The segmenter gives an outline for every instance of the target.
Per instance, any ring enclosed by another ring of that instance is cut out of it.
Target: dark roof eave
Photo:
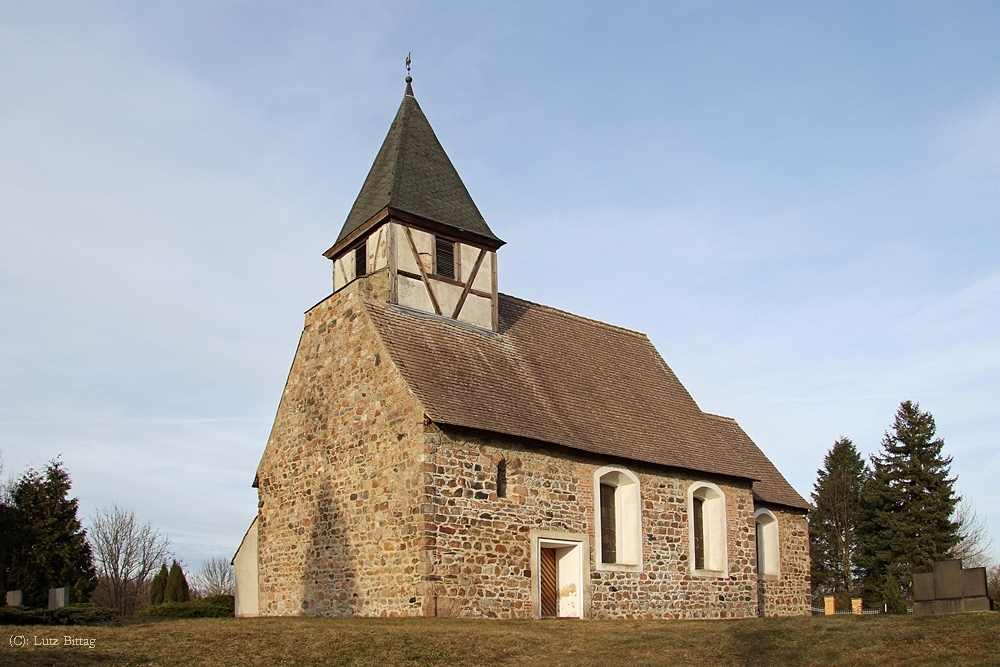
[[[512,437],[536,443],[540,445],[557,447],[577,452],[584,452],[592,455],[616,460],[631,461],[641,464],[658,466],[678,470],[682,470],[716,476],[757,482],[762,481],[755,477],[714,470],[707,470],[659,461],[635,458],[619,454],[610,454],[578,446],[544,440],[540,440],[521,434],[490,430],[458,423],[453,423],[449,420],[438,419],[429,415],[424,415],[429,421],[439,426],[446,426]]]
[[[775,506],[798,511],[808,514],[815,511],[815,507],[807,502],[803,504],[798,504],[787,502],[783,502],[779,500],[769,499],[762,496],[755,490],[753,494],[754,505]]]
[[[385,207],[322,254],[326,257],[332,259],[341,252],[367,234],[373,229],[391,218],[423,228],[430,232],[453,238],[495,251],[507,243],[495,236],[489,237],[456,227],[390,207]]]

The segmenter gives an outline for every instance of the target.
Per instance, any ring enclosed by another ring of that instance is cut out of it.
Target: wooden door
[[[557,597],[556,554],[555,549],[540,548],[540,596],[541,614],[542,618],[557,616]]]

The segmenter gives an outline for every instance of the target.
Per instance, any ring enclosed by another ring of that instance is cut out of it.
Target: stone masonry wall
[[[758,584],[755,568],[754,508],[749,482],[704,477],[650,465],[622,462],[641,482],[643,571],[595,570],[600,541],[594,534],[594,471],[610,462],[604,458],[524,440],[426,423],[423,408],[405,384],[371,324],[361,301],[374,289],[381,301],[387,291],[382,283],[367,279],[354,282],[310,310],[259,471],[260,615],[532,617],[529,531],[533,529],[590,535],[590,605],[585,614],[593,618],[732,618],[758,615]],[[691,482],[714,481],[726,496],[728,577],[695,577],[690,571],[687,494]],[[804,515],[772,508],[779,521],[781,579],[763,582],[760,598],[769,616],[808,612],[809,571],[807,525]],[[496,497],[496,462],[508,462],[507,498]]]
[[[417,615],[421,613],[421,559],[427,547],[421,543],[419,505],[423,487],[421,464],[423,410],[398,374],[368,320],[359,297],[360,280],[310,309],[267,446],[258,470],[259,492],[260,615]]]
[[[643,572],[595,571],[599,540],[594,538],[594,472],[608,460],[488,434],[448,428],[428,436],[427,444],[433,448],[433,471],[427,474],[433,520],[428,524],[434,548],[435,590],[438,615],[474,617],[532,618],[529,530],[538,529],[591,535],[590,574],[592,604],[586,615],[593,618],[721,618],[757,616],[757,582],[755,569],[754,508],[749,483],[742,486],[715,479],[727,499],[729,577],[696,577],[690,573],[687,492],[690,483],[705,478],[634,464],[626,466],[639,477],[641,483]],[[501,457],[508,462],[508,497],[496,497],[495,468]]]
[[[769,508],[778,520],[778,533],[780,560],[780,573],[776,579],[769,578],[759,582],[762,611],[763,616],[789,616],[810,614],[810,560],[808,530],[808,520],[804,513],[785,510],[769,505]]]

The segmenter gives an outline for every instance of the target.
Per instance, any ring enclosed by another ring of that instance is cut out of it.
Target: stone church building
[[[325,255],[333,262],[333,293],[307,311],[301,337],[254,484],[259,494],[258,512],[236,555],[237,615],[647,618],[711,618],[806,614],[809,610],[808,505],[734,420],[702,411],[645,335],[503,294],[498,289],[497,250],[504,244],[487,225],[416,101],[408,78],[405,96],[339,236]]]

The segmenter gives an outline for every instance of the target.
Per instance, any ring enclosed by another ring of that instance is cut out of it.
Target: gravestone
[[[961,560],[949,560],[936,562],[933,567],[933,573],[935,592],[935,599],[939,600],[948,599],[957,599],[963,597],[964,577]]]
[[[48,609],[55,609],[68,606],[69,602],[69,589],[65,587],[61,588],[49,589],[48,602]]]
[[[914,575],[913,582],[913,593],[914,601],[931,601],[935,599],[934,573],[924,573]]]
[[[993,602],[987,595],[986,568],[962,568],[961,560],[935,562],[932,573],[914,575],[913,583],[914,603],[913,611],[914,615],[931,614],[942,614],[993,610]]]
[[[23,594],[21,590],[15,590],[13,591],[6,591],[6,606],[23,606]]]
[[[987,575],[985,566],[978,568],[970,568],[964,570],[964,576],[963,597],[984,597],[988,595],[987,588]]]

